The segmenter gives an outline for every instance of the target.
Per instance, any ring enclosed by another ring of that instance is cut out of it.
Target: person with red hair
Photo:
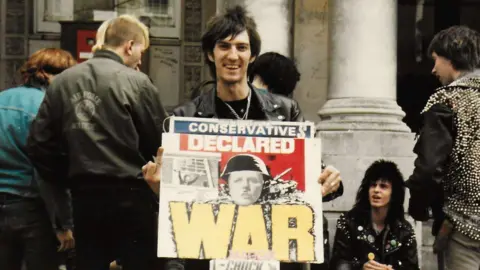
[[[52,224],[45,205],[47,202],[42,199],[40,186],[37,182],[37,174],[25,150],[25,146],[31,123],[35,117],[45,95],[45,91],[56,75],[77,63],[69,52],[54,48],[44,48],[31,55],[20,71],[23,79],[23,85],[0,92],[0,253],[0,269],[20,270],[24,261],[28,270],[37,269],[57,269],[57,244],[52,229]],[[71,228],[57,228],[57,237],[60,242],[60,250],[73,247],[73,238]]]

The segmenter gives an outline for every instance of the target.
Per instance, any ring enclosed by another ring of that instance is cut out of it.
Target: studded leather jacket
[[[360,217],[355,216],[352,211],[341,215],[337,222],[337,228],[335,236],[333,251],[330,263],[330,269],[335,270],[349,270],[362,269],[363,265],[369,260],[369,256],[374,256],[374,260],[383,264],[390,265],[396,270],[412,270],[419,269],[417,250],[417,245],[413,228],[407,221],[402,221],[398,220],[391,225],[387,225],[383,231],[378,234],[373,228],[369,218],[370,214],[366,213]]]
[[[454,229],[474,240],[480,240],[480,113],[480,76],[466,76],[445,87],[440,88],[435,94],[431,96],[423,112],[429,111],[432,107],[440,105],[448,107],[453,113],[453,122],[454,136],[452,139],[452,147],[450,152],[445,160],[444,167],[444,175],[442,184],[445,201],[443,209],[447,218],[454,224]]]

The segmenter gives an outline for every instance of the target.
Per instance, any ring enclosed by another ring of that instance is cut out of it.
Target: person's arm
[[[328,202],[333,200],[343,195],[344,190],[342,181],[340,181],[339,188],[335,191],[329,194],[328,194],[322,198],[323,202]],[[325,163],[322,161],[321,167],[323,172],[326,167]]]
[[[343,195],[344,190],[343,183],[344,182],[340,182],[339,188],[335,191],[327,195],[322,198],[323,202],[328,202],[333,200]]]
[[[435,197],[442,192],[441,182],[444,175],[444,167],[452,150],[454,141],[454,114],[451,108],[442,104],[435,104],[427,111],[423,115],[424,124],[413,152],[417,155],[414,165],[415,167],[413,173],[405,183],[410,191],[410,196],[409,213],[414,219],[424,221],[428,220],[428,208]]]
[[[158,147],[156,157],[155,159],[155,163],[150,161],[142,167],[142,171],[143,177],[153,192],[158,196],[160,191],[161,177],[161,170],[163,155],[163,151],[164,151],[162,147]]]
[[[145,79],[144,85],[138,93],[137,101],[132,104],[133,108],[132,117],[139,136],[139,150],[143,158],[147,161],[152,159],[152,156],[155,156],[157,150],[161,145],[161,141],[164,123],[168,115],[162,104],[159,91],[157,89],[148,79]]]
[[[71,196],[69,190],[63,186],[49,182],[45,182],[35,171],[35,179],[38,185],[42,197],[51,220],[52,225],[60,245],[58,249],[60,251],[71,249],[75,247],[75,240],[73,236],[73,220],[71,200]]]
[[[68,167],[68,159],[62,146],[62,102],[57,94],[60,86],[53,81],[49,88],[45,93],[45,96],[37,114],[31,125],[26,147],[27,154],[40,175],[45,181],[52,182],[61,182],[66,178]]]
[[[297,101],[293,100],[292,101],[291,116],[291,120],[289,121],[296,122],[304,122],[305,120],[305,119],[302,113]]]
[[[35,179],[37,184],[39,188],[40,193],[45,203],[46,208],[50,216],[54,230],[69,230],[73,229],[73,221],[71,200],[71,196],[69,191],[66,187],[57,184],[55,185],[49,182],[44,181],[36,172],[35,175]]]

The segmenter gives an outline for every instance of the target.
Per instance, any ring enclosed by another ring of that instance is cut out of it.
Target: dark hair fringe
[[[237,5],[226,9],[225,13],[212,17],[207,24],[206,30],[201,39],[202,49],[204,53],[204,57],[206,62],[209,66],[210,71],[213,78],[216,78],[215,64],[209,60],[208,55],[213,52],[213,50],[217,42],[231,36],[234,38],[243,31],[247,31],[250,41],[251,57],[257,57],[261,50],[261,40],[257,30],[257,26],[254,20],[248,14],[246,10],[243,6]]]
[[[476,31],[465,26],[452,26],[437,33],[433,38],[429,45],[427,52],[430,58],[433,52],[434,52],[438,55],[447,59],[451,62],[454,68],[459,71],[471,71],[480,66],[480,55],[479,51],[480,43],[480,34]]]

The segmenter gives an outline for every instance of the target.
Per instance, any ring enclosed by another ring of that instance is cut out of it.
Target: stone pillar
[[[291,9],[292,1],[286,0],[217,0],[217,12],[223,12],[225,8],[231,7],[235,5],[243,5],[256,22],[258,31],[262,40],[261,54],[267,52],[276,52],[290,57],[291,45]]]
[[[321,119],[317,126],[318,134],[322,139],[322,157],[327,164],[332,164],[341,171],[345,190],[344,195],[338,199],[323,205],[327,216],[331,236],[335,233],[335,213],[350,210],[354,203],[357,190],[368,166],[378,159],[386,159],[396,162],[404,177],[409,177],[413,169],[414,155],[412,151],[414,144],[414,137],[407,125],[401,121],[405,114],[397,104],[396,100],[397,54],[397,1],[393,0],[329,0],[328,4],[329,30],[329,63],[327,101],[318,113]],[[421,224],[414,223],[418,242],[421,243]],[[404,205],[408,207],[408,194]]]
[[[319,112],[321,121],[317,127],[321,130],[376,130],[406,132],[410,132],[409,128],[401,121],[405,114],[396,103],[397,38],[397,0],[378,0],[368,1],[346,0],[337,1],[329,1],[329,78],[327,102]]]
[[[294,22],[293,55],[300,73],[301,77],[294,92],[294,98],[299,104],[305,118],[310,121],[316,122],[319,120],[318,111],[321,106],[326,102],[327,94],[328,72],[328,58],[329,58],[327,45],[328,41],[328,0],[296,0],[294,6]]]

